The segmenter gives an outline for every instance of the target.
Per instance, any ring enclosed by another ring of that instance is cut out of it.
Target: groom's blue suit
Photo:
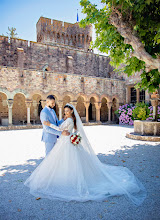
[[[40,114],[40,118],[43,126],[42,141],[45,142],[46,154],[46,155],[51,151],[55,144],[57,140],[57,136],[60,136],[62,132],[60,131],[55,130],[50,127],[43,124],[43,122],[48,120],[49,122],[58,126],[64,121],[63,119],[59,121],[54,110],[46,106],[45,106],[41,112]]]

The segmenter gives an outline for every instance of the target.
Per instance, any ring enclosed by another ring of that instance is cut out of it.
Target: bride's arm
[[[64,130],[63,126],[63,122],[60,126],[57,126],[53,124],[52,124],[48,121],[44,121],[43,124],[48,126],[58,131],[62,131]]]

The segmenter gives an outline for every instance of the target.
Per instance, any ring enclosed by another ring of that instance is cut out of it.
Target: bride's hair
[[[77,130],[76,119],[74,112],[73,110],[72,117],[74,121],[74,129]],[[72,110],[74,109],[71,107],[72,106],[66,105],[65,104],[64,109],[67,108],[68,108]]]

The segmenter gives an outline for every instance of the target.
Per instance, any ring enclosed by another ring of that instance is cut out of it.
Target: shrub
[[[135,119],[136,120],[152,120],[153,118],[153,107],[143,102],[144,103],[138,103],[134,106],[132,106],[128,104],[123,105],[119,107],[119,109],[115,111],[115,113],[119,118],[119,124],[133,125]],[[158,106],[158,118],[160,121],[160,106]]]
[[[150,113],[149,106],[150,105],[148,105],[143,102],[141,103],[137,103],[134,110],[133,111],[133,119],[136,120],[146,120],[146,118],[148,118]]]

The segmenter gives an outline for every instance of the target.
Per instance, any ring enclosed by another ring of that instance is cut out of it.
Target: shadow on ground
[[[147,197],[141,206],[136,206],[125,198],[124,196],[118,197],[111,197],[103,202],[96,202],[90,201],[83,203],[73,201],[73,202],[52,201],[45,199],[36,200],[36,198],[30,195],[28,187],[24,186],[24,181],[29,177],[31,173],[41,162],[44,158],[36,159],[30,159],[25,163],[27,164],[11,166],[3,166],[1,170],[2,174],[0,177],[0,220],[19,220],[23,219],[30,220],[28,219],[43,220],[55,220],[59,219],[64,220],[77,220],[81,219],[90,220],[95,219],[118,220],[122,219],[131,220],[156,220],[160,219],[160,213],[159,209],[160,199],[160,170],[159,166],[160,150],[160,144],[151,145],[147,144],[136,144],[131,147],[123,145],[121,150],[111,151],[107,155],[103,154],[98,154],[99,159],[104,163],[116,166],[125,166],[131,170],[136,176],[143,183],[147,190]]]

